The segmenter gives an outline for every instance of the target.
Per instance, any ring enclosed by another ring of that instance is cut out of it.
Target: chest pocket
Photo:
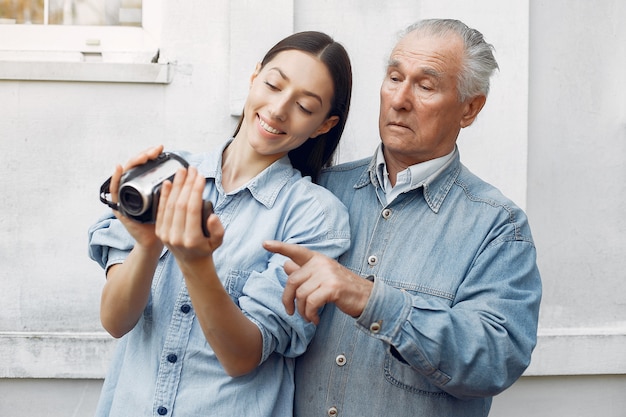
[[[398,388],[408,391],[415,394],[424,395],[432,397],[449,397],[451,396],[437,387],[443,386],[450,381],[450,377],[444,373],[437,369],[433,369],[428,378],[410,366],[393,346],[388,346],[386,349],[383,370],[385,379],[390,383]],[[454,295],[446,291],[418,284],[386,280],[382,279],[384,283],[406,292],[413,297],[419,297],[430,302],[440,303],[447,306],[452,305]]]
[[[407,364],[393,347],[388,347],[385,356],[383,371],[386,380],[396,387],[410,392],[416,394],[438,397],[448,397],[449,395],[430,382],[427,378]],[[436,369],[430,376],[436,380],[438,384],[444,385],[450,380],[449,376]]]

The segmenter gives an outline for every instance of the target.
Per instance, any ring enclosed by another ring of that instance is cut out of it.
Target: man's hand
[[[276,241],[266,241],[263,246],[268,251],[281,254],[291,259],[284,264],[284,269],[288,276],[288,280],[282,298],[284,306],[289,314],[294,314],[296,306],[302,318],[319,325],[318,310],[327,303],[333,303],[343,312],[353,317],[360,316],[366,305],[372,290],[373,283],[353,273],[333,259],[298,245],[284,243]]]

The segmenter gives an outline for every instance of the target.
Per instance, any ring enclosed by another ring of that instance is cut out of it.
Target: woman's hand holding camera
[[[138,245],[148,248],[152,248],[159,254],[164,244],[158,239],[155,233],[155,224],[139,223],[125,216],[119,210],[112,210],[116,217],[121,221]],[[144,151],[129,160],[124,167],[117,165],[111,178],[110,187],[111,202],[117,205],[121,178],[123,173],[133,168],[144,164],[150,160],[155,159],[163,150],[163,146],[159,145]]]
[[[157,259],[164,245],[173,253],[182,268],[198,266],[197,261],[207,261],[215,250],[221,245],[224,233],[223,227],[218,217],[212,213],[211,203],[203,201],[202,196],[206,181],[197,171],[195,167],[183,168],[188,165],[184,163],[177,171],[172,181],[164,180],[160,186],[156,215],[150,216],[157,221],[143,222],[125,215],[123,210],[114,210],[114,214],[124,225],[136,242],[135,247],[149,257]],[[160,156],[163,151],[163,145],[148,149],[129,160],[123,168],[118,165],[110,180],[111,207],[116,207],[119,202],[119,193],[124,174],[134,168],[144,165]]]
[[[224,233],[224,229],[217,215],[211,213],[206,222],[206,226],[211,236],[207,238],[204,234],[201,225],[203,202],[202,196],[206,180],[197,171],[196,167],[189,167],[188,169],[180,168],[175,175],[173,182],[167,181],[163,182],[157,213],[156,234],[174,255],[179,262],[192,263],[198,260],[205,260],[221,245]]]

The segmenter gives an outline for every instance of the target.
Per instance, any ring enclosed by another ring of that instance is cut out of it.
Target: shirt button
[[[346,356],[342,354],[341,354],[336,357],[336,364],[339,366],[343,366],[346,364],[347,360]]]
[[[373,255],[372,255],[368,257],[368,264],[371,266],[373,266],[377,264],[378,262],[378,260],[377,256]]]
[[[333,406],[328,409],[327,413],[329,417],[334,417],[338,416],[338,410],[337,408]]]
[[[375,322],[370,325],[369,330],[373,333],[379,333],[381,329],[381,323],[379,322]]]
[[[166,415],[168,411],[166,407],[160,406],[159,408],[158,406],[157,413],[160,415]]]
[[[382,212],[382,217],[385,219],[387,219],[391,217],[391,215],[392,211],[389,209],[384,209]]]
[[[186,304],[183,304],[180,308],[181,312],[183,312],[185,314],[189,313],[189,312],[191,309],[190,305]]]
[[[371,282],[374,282],[375,280],[375,275],[369,275],[364,278]]]
[[[169,354],[167,357],[168,362],[173,363],[175,363],[177,360],[177,355],[175,354]]]

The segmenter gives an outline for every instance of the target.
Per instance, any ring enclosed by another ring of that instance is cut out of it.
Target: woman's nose
[[[270,109],[270,116],[274,119],[281,121],[285,121],[286,117],[287,117],[288,101],[286,98],[277,98],[273,103]]]

